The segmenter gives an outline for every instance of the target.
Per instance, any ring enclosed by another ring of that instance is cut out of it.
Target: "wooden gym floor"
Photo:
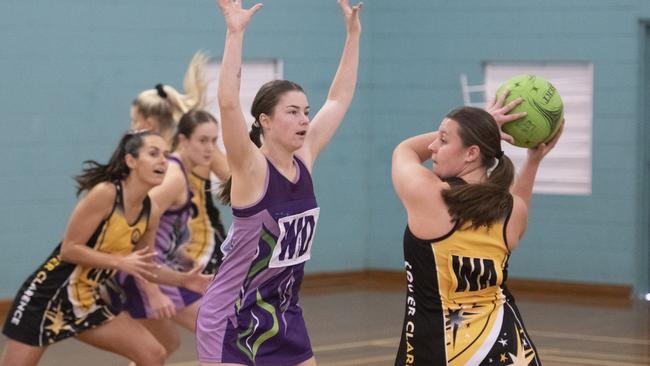
[[[593,291],[584,286],[552,286],[520,282],[511,288],[528,329],[538,349],[542,361],[545,366],[633,366],[650,365],[650,302],[630,301],[625,289],[597,289]],[[321,276],[306,278],[301,301],[313,346],[319,366],[388,366],[393,364],[402,322],[405,293],[402,287],[401,274],[382,274],[365,273],[342,276]],[[91,364],[97,366],[127,365],[127,361],[116,356],[90,347],[75,340],[67,340],[50,347],[39,365],[46,366],[77,365]],[[182,347],[167,361],[170,366],[196,366],[193,334],[183,331]],[[4,347],[6,338],[0,337],[0,347]]]

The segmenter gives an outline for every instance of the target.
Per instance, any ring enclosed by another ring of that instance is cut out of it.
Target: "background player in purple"
[[[190,110],[181,117],[174,143],[177,149],[168,157],[169,167],[162,183],[150,191],[151,198],[163,212],[156,234],[155,245],[157,262],[176,271],[187,272],[196,267],[202,269],[205,263],[195,263],[195,259],[188,256],[185,249],[190,243],[190,235],[188,223],[192,214],[192,195],[188,177],[194,169],[201,166],[208,167],[216,147],[217,131],[217,120],[209,113],[202,110]],[[120,281],[127,295],[126,308],[132,317],[140,320],[165,347],[168,355],[175,351],[181,344],[176,323],[194,332],[198,301],[202,294],[182,287],[159,285],[148,282],[138,281],[132,276],[121,276]]]
[[[316,158],[335,133],[351,103],[356,86],[361,26],[358,15],[361,5],[351,7],[347,0],[339,1],[347,29],[347,37],[338,69],[331,86],[326,102],[310,123],[308,101],[301,87],[291,81],[279,80],[268,82],[257,92],[251,111],[255,119],[250,137],[259,143],[259,135],[263,135],[263,145],[259,148],[251,142],[239,100],[240,74],[244,32],[252,16],[262,5],[258,4],[249,9],[243,9],[240,1],[220,0],[219,5],[224,15],[227,31],[219,84],[219,101],[224,142],[232,176],[230,196],[233,212],[233,222],[223,246],[224,261],[201,301],[197,323],[197,347],[200,361],[205,364],[279,366],[316,364],[298,301],[298,293],[304,272],[304,262],[308,260],[319,212],[315,197],[310,173]]]

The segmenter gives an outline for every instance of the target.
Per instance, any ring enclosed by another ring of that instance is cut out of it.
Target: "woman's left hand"
[[[345,20],[346,26],[348,33],[359,33],[361,30],[361,25],[359,17],[359,11],[363,8],[363,3],[361,2],[354,6],[350,6],[349,0],[338,0],[338,3],[344,16]]]
[[[514,138],[502,131],[502,126],[506,123],[513,121],[526,116],[527,112],[522,112],[509,114],[509,112],[522,103],[523,99],[522,98],[518,98],[504,105],[506,99],[509,94],[509,90],[506,89],[503,93],[496,98],[491,99],[485,109],[489,113],[493,116],[500,130],[501,135],[501,139],[513,144],[514,144]]]
[[[555,147],[559,139],[562,134],[564,126],[564,119],[562,119],[561,125],[553,138],[549,141],[545,143],[542,143],[536,147],[528,149],[527,155],[528,159],[533,160],[539,162]]]

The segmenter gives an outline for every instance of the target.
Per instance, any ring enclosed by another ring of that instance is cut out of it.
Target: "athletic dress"
[[[113,269],[93,268],[66,262],[61,260],[59,244],[43,264],[24,282],[15,299],[4,325],[3,333],[11,339],[33,346],[45,346],[76,335],[84,331],[98,326],[114,318],[119,312],[119,306],[114,306],[107,297],[107,284],[117,271]],[[131,225],[125,217],[121,182],[115,182],[117,192],[113,209],[108,218],[102,221],[86,244],[90,248],[97,251],[114,255],[126,256],[134,250],[135,246],[147,229],[150,212],[150,201],[148,197],[144,201],[142,210],[137,220]]]
[[[407,294],[404,321],[400,344],[395,365],[437,366],[444,365],[458,366],[487,365],[540,365],[536,350],[525,328],[513,298],[505,286],[509,253],[505,237],[506,227],[511,212],[512,207],[504,221],[473,229],[470,222],[460,227],[456,226],[444,236],[434,239],[424,240],[416,237],[407,226],[404,236],[404,250],[407,281]]]
[[[192,206],[191,201],[192,197],[187,176],[184,175],[187,188],[187,200],[182,207],[164,212],[160,219],[155,241],[156,261],[175,270],[183,272],[189,271],[192,267],[192,261],[184,255],[182,251],[177,250],[184,244],[189,241],[188,221],[191,216]],[[119,281],[126,295],[126,301],[123,308],[134,318],[139,319],[152,317],[152,308],[147,296],[132,276],[120,272]],[[162,293],[173,302],[177,310],[189,306],[200,298],[202,295],[184,288],[165,285],[158,285]],[[168,161],[179,165],[184,174],[185,170],[181,161],[172,155]]]
[[[214,204],[212,197],[212,187],[210,178],[204,178],[194,173],[189,176],[189,181],[190,187],[193,193],[192,204],[192,216],[189,222],[190,240],[184,247],[185,254],[191,258],[197,263],[205,266],[203,274],[211,274],[215,273],[222,261],[222,254],[220,247],[226,235],[220,219],[220,212]]]
[[[222,248],[225,255],[222,265],[210,284],[201,302],[197,323],[197,349],[200,362],[218,362],[260,366],[285,366],[294,365],[311,358],[313,354],[298,299],[298,294],[304,274],[304,262],[309,259],[319,213],[319,209],[314,194],[311,176],[303,162],[295,157],[297,176],[294,182],[287,180],[267,159],[268,169],[265,192],[258,202],[246,208],[233,208],[233,222]]]

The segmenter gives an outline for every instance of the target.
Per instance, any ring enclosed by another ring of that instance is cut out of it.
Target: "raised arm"
[[[225,43],[218,85],[218,100],[222,125],[223,142],[226,149],[228,163],[233,171],[250,169],[255,160],[255,155],[259,149],[249,140],[248,130],[244,116],[241,109],[240,100],[241,69],[244,32],[254,13],[261,8],[263,4],[257,4],[249,9],[242,9],[241,0],[218,0],[218,4],[223,14],[226,25],[226,32]]]
[[[532,196],[532,191],[537,171],[542,160],[556,145],[562,133],[564,122],[563,120],[562,125],[552,140],[547,143],[540,144],[537,148],[532,149],[528,149],[527,157],[520,170],[511,189],[511,193],[521,198],[527,207],[530,207],[530,203]]]
[[[361,31],[361,25],[359,17],[359,13],[362,7],[361,3],[355,6],[350,6],[348,0],[338,0],[344,18],[347,31],[347,36],[337,71],[330,87],[326,102],[313,119],[310,125],[310,129],[304,144],[299,153],[311,168],[318,155],[331,139],[342,121],[352,101],[356,88],[359,59],[359,47]]]
[[[210,164],[210,169],[221,181],[225,181],[229,178],[230,174],[230,169],[226,157],[219,148],[215,148]]]
[[[428,193],[440,180],[433,172],[421,164],[430,159],[432,154],[428,147],[438,138],[438,131],[412,137],[400,143],[394,150],[392,160],[392,179],[394,187],[400,199],[408,211],[408,209],[420,201],[419,196],[423,191],[423,187],[429,187]]]

